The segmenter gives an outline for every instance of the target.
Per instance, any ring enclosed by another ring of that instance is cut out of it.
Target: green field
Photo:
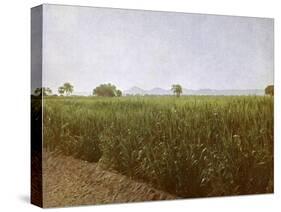
[[[222,96],[183,96],[178,98],[170,96],[148,97],[116,97],[112,98],[100,97],[44,97],[43,106],[43,128],[44,148],[50,151],[56,151],[92,162],[99,162],[105,169],[117,171],[136,180],[145,182],[157,188],[182,197],[197,197],[244,194],[265,193],[273,192],[273,97],[259,96],[242,96],[238,97]]]

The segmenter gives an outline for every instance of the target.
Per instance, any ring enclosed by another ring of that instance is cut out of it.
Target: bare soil
[[[137,202],[143,201],[176,199],[177,197],[162,191],[157,190],[146,184],[141,182],[137,182],[123,175],[109,171],[103,170],[98,163],[92,163],[74,158],[70,156],[65,156],[44,151],[43,156],[43,207],[56,207],[82,205],[112,203]]]

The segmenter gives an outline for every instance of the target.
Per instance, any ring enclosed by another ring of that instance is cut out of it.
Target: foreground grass
[[[194,197],[262,193],[273,192],[273,98],[269,97],[203,97],[138,97],[104,98],[88,97],[80,98],[48,97],[44,99],[44,127],[44,147],[52,150],[57,149],[68,155],[90,161],[100,161],[105,167],[113,169],[132,178],[144,181],[151,184],[156,188],[164,190],[181,197]]]

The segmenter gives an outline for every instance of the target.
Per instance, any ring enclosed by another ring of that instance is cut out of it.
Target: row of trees
[[[96,96],[101,96],[112,97],[116,96],[118,97],[122,96],[122,92],[116,88],[116,86],[109,83],[107,84],[102,84],[94,89],[92,94]],[[181,95],[182,91],[182,86],[178,84],[174,84],[171,89],[176,96],[179,97]]]
[[[117,88],[115,85],[109,83],[107,84],[102,84],[98,86],[92,91],[92,95],[96,96],[113,97],[121,97],[122,95],[122,91],[118,89]],[[65,95],[68,96],[72,94],[74,90],[74,86],[68,82],[67,82],[58,88],[58,92],[61,96]],[[42,87],[44,88],[36,88],[34,92],[34,94],[38,96],[39,95],[47,96],[52,95],[52,91],[51,89],[47,87]],[[176,96],[178,97],[180,96],[182,92],[182,88],[181,85],[177,84],[173,84],[171,89]]]
[[[92,95],[96,96],[113,97],[121,97],[122,95],[122,91],[118,89],[115,85],[109,83],[107,84],[102,84],[98,86],[92,91]],[[74,90],[74,86],[71,83],[67,82],[58,88],[58,92],[61,96],[65,95],[68,96],[72,94]],[[35,95],[43,95],[45,96],[52,95],[52,91],[50,88],[44,87],[42,88],[36,88],[34,92]],[[183,91],[182,86],[179,84],[173,84],[171,88],[171,90],[174,94],[175,96],[180,97]],[[273,96],[274,94],[274,85],[270,85],[265,88],[265,94],[268,95]]]
[[[174,84],[171,89],[176,96],[179,97],[181,95],[182,91],[182,86],[178,84]],[[274,95],[274,85],[268,85],[265,89],[265,95],[275,96]]]
[[[109,83],[107,84],[102,84],[97,87],[92,91],[92,95],[97,96],[113,97],[117,96],[118,97],[122,96],[122,91],[118,89],[117,88],[115,85]],[[58,91],[59,95],[64,96],[64,95],[69,96],[73,93],[74,89],[74,87],[71,83],[67,82],[58,88]],[[37,96],[43,95],[44,96],[48,96],[52,95],[52,91],[50,88],[46,87],[41,87],[43,88],[37,88],[34,90],[34,94]]]
[[[58,88],[58,92],[61,96],[62,95],[66,94],[67,96],[71,95],[71,94],[74,90],[74,86],[72,85],[68,82],[65,83],[61,86]],[[37,96],[43,95],[44,96],[48,96],[52,95],[52,90],[50,88],[46,87],[41,87],[43,88],[37,88],[34,90],[34,94]]]

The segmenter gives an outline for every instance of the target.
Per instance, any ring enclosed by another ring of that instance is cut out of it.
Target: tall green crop
[[[119,172],[135,179],[147,182],[158,188],[183,197],[193,197],[244,194],[273,192],[273,97],[250,96],[232,97],[223,96],[211,97],[204,96],[176,97],[162,97],[132,97],[110,98],[86,97],[45,97],[44,102],[44,132],[44,147],[49,151],[58,151],[85,160],[99,162],[106,168],[114,169]]]

